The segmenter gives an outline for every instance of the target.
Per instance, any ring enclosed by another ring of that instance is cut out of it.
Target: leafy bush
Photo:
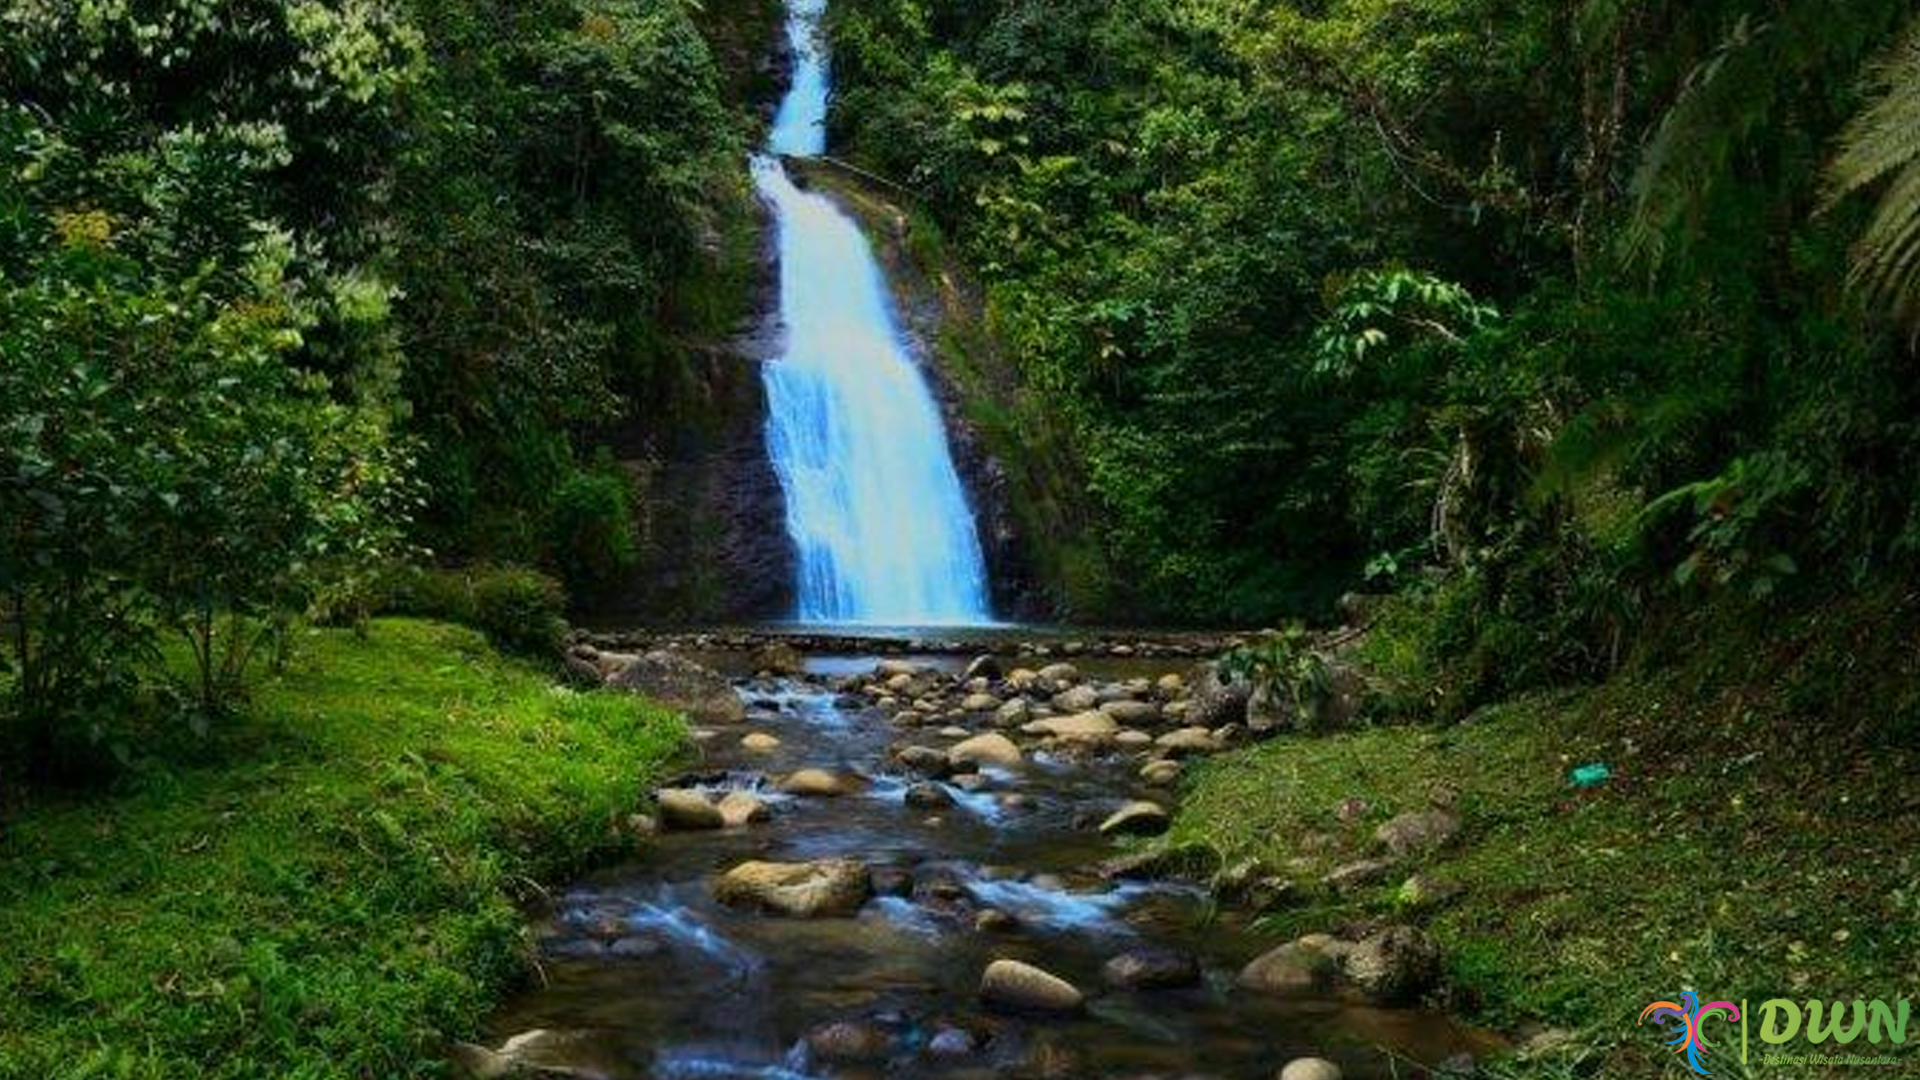
[[[627,477],[608,461],[591,471],[578,472],[556,492],[548,521],[549,555],[571,594],[578,596],[612,584],[638,560],[632,486]]]
[[[392,613],[428,617],[457,622],[481,630],[500,648],[526,655],[547,656],[557,652],[565,635],[565,593],[559,583],[538,571],[516,566],[480,564],[457,568],[404,567],[396,570],[389,584],[385,610]]]

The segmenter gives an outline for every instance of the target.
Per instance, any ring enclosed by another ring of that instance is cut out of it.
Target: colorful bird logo
[[[1673,1047],[1676,1054],[1684,1054],[1690,1069],[1702,1075],[1713,1075],[1702,1065],[1702,1059],[1709,1051],[1709,1045],[1704,1036],[1702,1020],[1718,1011],[1729,1022],[1738,1022],[1742,1016],[1739,1007],[1728,1001],[1715,1002],[1702,1006],[1696,993],[1683,991],[1680,1002],[1657,1001],[1644,1008],[1638,1022],[1643,1024],[1650,1018],[1659,1023],[1677,1019],[1680,1024],[1667,1030],[1677,1035],[1666,1044]]]

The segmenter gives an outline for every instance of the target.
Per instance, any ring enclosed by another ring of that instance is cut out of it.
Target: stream
[[[974,779],[946,778],[946,806],[910,805],[905,792],[922,779],[900,762],[902,746],[946,749],[962,736],[993,729],[989,717],[955,728],[951,717],[903,726],[850,688],[845,672],[873,670],[875,657],[812,656],[799,675],[776,677],[742,675],[745,656],[733,660],[746,720],[701,729],[698,769],[673,783],[713,796],[751,791],[771,810],[767,821],[722,830],[662,832],[635,858],[558,892],[539,925],[542,979],[495,1014],[487,1034],[520,1062],[555,1068],[553,1075],[602,1078],[1049,1077],[1272,1077],[1289,1059],[1310,1055],[1335,1060],[1349,1077],[1421,1076],[1418,1065],[1477,1048],[1475,1036],[1433,1012],[1362,1007],[1333,1000],[1278,999],[1234,988],[1239,966],[1273,944],[1191,884],[1105,879],[1097,869],[1126,847],[1095,829],[1102,818],[1132,798],[1171,802],[1170,792],[1139,780],[1139,752],[1064,755],[1034,743],[1019,767],[981,767]],[[797,919],[715,901],[716,876],[746,860],[804,861],[832,857],[858,859],[873,875],[873,894],[853,915]],[[989,1007],[978,994],[983,968],[1002,957],[1036,964],[1084,989],[1089,1000],[1076,1016],[1033,1016]],[[1198,975],[1169,990],[1109,987],[1102,964],[1134,950],[1198,966]],[[805,767],[853,779],[857,791],[832,797],[783,794],[777,780]],[[1101,686],[1151,697],[1138,660]],[[952,669],[959,657],[916,659]]]

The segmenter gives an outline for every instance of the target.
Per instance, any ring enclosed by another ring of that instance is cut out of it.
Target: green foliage
[[[621,822],[684,744],[684,726],[670,714],[629,695],[564,691],[527,665],[503,659],[470,630],[402,620],[375,620],[364,639],[344,630],[302,633],[288,668],[262,681],[244,712],[225,726],[215,756],[153,757],[112,791],[82,801],[13,806],[0,843],[0,934],[15,945],[0,962],[0,1076],[74,1080],[84,1077],[423,1077],[444,1075],[446,1040],[472,1037],[497,996],[524,974],[524,906],[536,881],[559,880],[632,845]]]
[[[615,584],[635,563],[638,556],[632,481],[608,460],[594,470],[577,473],[555,493],[548,529],[553,564],[557,566],[570,592],[576,596]]]
[[[1300,717],[1309,731],[1320,726],[1333,688],[1331,674],[1324,656],[1313,647],[1312,637],[1304,626],[1296,623],[1232,650],[1220,659],[1219,667],[1223,677],[1250,682],[1255,696],[1284,697],[1292,715]]]
[[[535,570],[509,565],[478,564],[452,569],[401,567],[388,584],[383,609],[395,613],[440,619],[461,623],[483,631],[498,648],[531,657],[551,659],[558,651],[567,628],[563,616],[567,597],[558,582]]]
[[[1920,327],[1920,20],[1870,71],[1868,88],[1874,99],[1841,132],[1840,148],[1828,167],[1827,206],[1873,187],[1883,188],[1872,218],[1857,243],[1852,274],[1870,300],[1910,327]]]

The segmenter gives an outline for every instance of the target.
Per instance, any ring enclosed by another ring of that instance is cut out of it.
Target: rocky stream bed
[[[675,641],[704,652],[625,653],[581,643],[570,658],[579,675],[672,699],[695,720],[700,763],[657,793],[654,812],[632,822],[651,836],[638,857],[557,892],[540,920],[540,978],[492,1018],[489,1047],[464,1045],[456,1055],[469,1075],[581,1077],[1237,1077],[1292,1080],[1433,1075],[1467,1070],[1494,1042],[1420,1006],[1438,979],[1439,959],[1420,930],[1384,924],[1282,943],[1257,933],[1247,907],[1165,873],[1149,838],[1164,830],[1189,761],[1245,739],[1245,694],[1175,660],[1187,647],[1081,647],[1070,663],[1054,647],[1006,646],[998,656],[804,654],[785,641]],[[1370,872],[1392,872],[1395,855],[1450,827],[1441,807],[1400,824]]]

